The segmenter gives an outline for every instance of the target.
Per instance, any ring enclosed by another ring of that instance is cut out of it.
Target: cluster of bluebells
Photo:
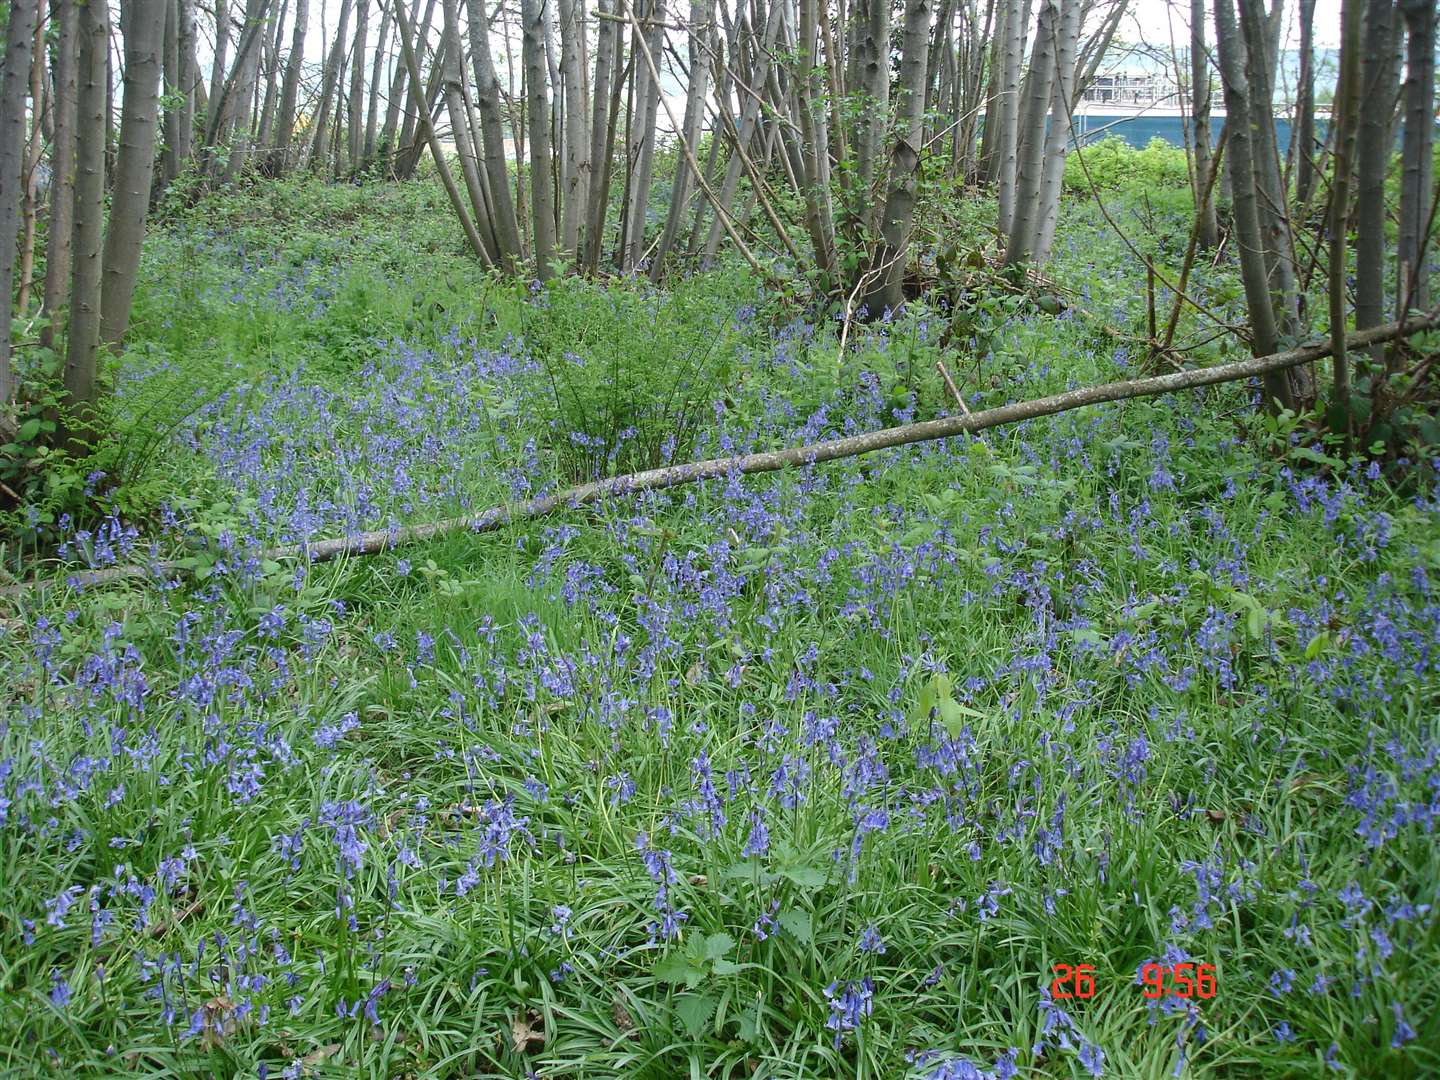
[[[1434,939],[1434,903],[1403,872],[1433,842],[1440,759],[1434,731],[1398,720],[1440,676],[1440,599],[1397,514],[1434,529],[1440,504],[1400,502],[1363,468],[1324,476],[1263,466],[1237,440],[1202,448],[1233,480],[1199,500],[1194,425],[1130,440],[1114,412],[1034,422],[996,444],[943,442],[770,482],[730,477],[604,505],[597,522],[561,516],[516,539],[534,606],[511,619],[427,620],[434,569],[385,563],[425,623],[401,630],[310,587],[320,570],[261,572],[256,548],[475,508],[487,490],[518,498],[541,491],[540,448],[515,413],[486,414],[498,391],[518,391],[533,369],[522,349],[486,351],[456,335],[439,351],[390,342],[354,386],[329,390],[293,373],[207,407],[185,436],[244,498],[250,533],[217,538],[215,573],[194,587],[154,580],[150,631],[77,603],[0,634],[13,679],[0,693],[0,846],[27,874],[23,922],[0,928],[0,943],[24,952],[32,988],[61,1013],[127,988],[129,1035],[201,1048],[274,1036],[279,1023],[401,1030],[434,986],[473,987],[508,966],[534,966],[563,996],[581,979],[625,980],[705,928],[726,927],[757,957],[790,948],[797,905],[852,895],[865,908],[843,942],[819,932],[812,1007],[791,1015],[839,1053],[882,1036],[878,1016],[954,1017],[944,991],[956,940],[999,942],[1022,915],[1049,927],[1095,903],[1147,910],[1164,933],[1156,963],[1211,959],[1233,946],[1237,912],[1274,953],[1262,969],[1236,970],[1222,993],[1255,1005],[1246,1037],[1300,1061],[1343,1060],[1337,1034],[1298,1000],[1322,996],[1353,1025],[1377,1016],[1385,1050],[1408,1053],[1426,1009],[1396,976]],[[750,413],[719,407],[701,456],[844,435],[899,420],[870,374],[810,407],[758,390]],[[1116,1057],[1087,1034],[1084,1016],[1039,993],[1036,1042],[981,1067],[941,1046],[910,1059],[931,1080],[1005,1079],[1054,1054],[1097,1078]],[[1275,781],[1339,792],[1313,842],[1274,845],[1263,806]],[[1298,541],[1342,549],[1359,572],[1288,588],[1267,554]],[[1146,1010],[1179,1066],[1199,1059],[1208,1033],[1194,1007],[1170,998]],[[971,500],[893,500],[891,479],[965,476],[983,464],[998,480]],[[77,570],[133,556],[137,533],[116,518],[68,539]],[[935,920],[890,919],[886,891],[901,874],[934,864]],[[1219,718],[1226,741],[1266,764],[1263,783],[1232,774],[1201,729]],[[786,330],[761,368],[800,372],[813,326]],[[1293,732],[1296,709],[1338,722],[1303,745]],[[1143,891],[1125,857],[1142,842],[1154,867]],[[1057,477],[1097,493],[1045,502]],[[1053,377],[1040,363],[1012,389],[1020,397]],[[916,709],[924,687],[947,687],[929,714]],[[1241,513],[1250,489],[1282,508]],[[878,323],[865,343],[883,351],[894,325]],[[87,948],[106,958],[104,976],[75,960]],[[897,973],[934,972],[913,995]],[[234,602],[265,585],[264,605]]]

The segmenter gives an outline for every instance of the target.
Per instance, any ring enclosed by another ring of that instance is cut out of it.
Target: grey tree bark
[[[870,203],[877,168],[883,167],[884,140],[889,109],[890,69],[890,0],[857,0],[855,11],[858,31],[856,43],[857,65],[858,116],[854,141],[856,146],[857,204],[853,211],[859,216]],[[878,222],[872,214],[870,225],[878,228]]]
[[[79,7],[76,124],[76,164],[69,316],[63,379],[68,417],[64,416],[63,441],[73,444],[84,442],[93,431],[93,408],[99,397],[98,369],[101,336],[102,248],[104,233],[105,156],[106,113],[108,98],[108,54],[109,28],[107,5],[87,2]]]
[[[798,45],[795,52],[800,69],[793,74],[792,82],[797,97],[799,124],[802,136],[802,176],[806,226],[810,236],[815,266],[832,282],[838,282],[833,211],[831,200],[830,155],[827,124],[823,104],[825,82],[818,52],[818,3],[829,0],[799,0]]]
[[[379,118],[379,105],[386,66],[390,56],[391,24],[390,10],[387,5],[383,11],[372,64],[362,152],[361,169],[368,169],[374,164]]]
[[[623,270],[632,270],[644,255],[649,193],[652,179],[656,138],[656,124],[661,87],[642,63],[635,68],[636,117],[627,144],[627,159],[630,164],[625,236],[621,264]],[[641,35],[651,56],[659,57],[663,46],[664,0],[636,0],[635,17],[641,28],[636,30],[638,52]]]
[[[351,173],[358,171],[361,164],[363,147],[364,93],[365,62],[368,32],[368,17],[369,5],[366,0],[357,0],[355,14],[356,22],[351,67],[347,114],[347,165]],[[456,61],[457,71],[459,66],[458,55]]]
[[[125,63],[123,100],[109,224],[105,235],[101,317],[101,340],[118,350],[123,341],[129,321],[148,215],[157,132],[160,61],[164,21],[164,0],[124,0],[121,6]]]
[[[1386,199],[1385,184],[1393,146],[1391,122],[1398,90],[1397,42],[1400,23],[1394,0],[1366,0],[1365,8],[1356,141],[1355,278],[1355,329],[1364,329],[1385,322]],[[1378,364],[1383,362],[1383,347],[1376,345],[1370,356]]]
[[[1315,182],[1315,86],[1313,28],[1315,0],[1299,0],[1300,55],[1296,94],[1295,129],[1292,147],[1295,163],[1294,171],[1296,202],[1303,207],[1310,202]]]
[[[277,151],[278,169],[282,172],[286,170],[293,140],[308,23],[308,10],[309,0],[296,0],[295,25],[284,74],[273,148]]]
[[[592,174],[587,74],[587,48],[584,0],[559,0],[559,30],[561,46],[561,79],[564,97],[565,155],[561,196],[562,212],[561,247],[566,258],[572,262],[577,259],[581,241],[581,228],[588,206],[588,190]]]
[[[319,102],[314,117],[314,135],[311,143],[310,161],[311,167],[324,168],[329,160],[330,116],[348,40],[347,32],[353,0],[342,0],[338,27],[323,71]]]
[[[1056,72],[1053,82],[1049,124],[1046,131],[1043,168],[1038,203],[1039,216],[1031,258],[1038,266],[1048,263],[1057,226],[1065,166],[1071,135],[1071,113],[1075,103],[1076,64],[1082,17],[1082,0],[1060,0],[1060,19],[1057,27]]]
[[[592,172],[588,185],[582,253],[576,260],[593,273],[598,267],[607,212],[618,97],[616,93],[621,83],[619,68],[623,60],[623,36],[616,18],[616,0],[597,0],[598,25],[592,103],[589,159]]]
[[[38,15],[38,0],[11,0],[3,65],[0,69],[0,300],[0,392],[0,432],[8,428],[8,411],[17,394],[18,384],[11,362],[12,295],[17,238],[20,225],[23,151],[26,141],[26,106],[31,70],[33,42]]]
[[[1331,327],[1334,401],[1348,429],[1350,425],[1351,378],[1346,348],[1346,305],[1347,239],[1361,79],[1361,53],[1363,46],[1363,0],[1342,0],[1341,12],[1342,28],[1339,78],[1331,117],[1336,129],[1329,223],[1329,311]]]
[[[496,263],[500,258],[490,211],[490,201],[481,176],[461,76],[461,43],[457,0],[442,0],[444,41],[441,50],[443,54],[442,75],[446,105],[451,127],[452,139],[455,146],[475,223],[489,262]]]
[[[1258,205],[1259,187],[1255,172],[1253,139],[1249,118],[1251,105],[1244,42],[1235,19],[1234,0],[1216,0],[1214,9],[1221,80],[1227,113],[1228,162],[1232,181],[1232,210],[1236,243],[1252,333],[1252,355],[1259,356],[1276,352],[1278,334]],[[1283,372],[1267,372],[1262,382],[1267,408],[1293,409],[1297,402],[1291,379]]]
[[[526,85],[526,113],[529,130],[529,176],[533,232],[534,266],[537,278],[548,281],[553,272],[552,263],[555,257],[556,231],[550,138],[550,112],[546,89],[548,80],[544,44],[545,39],[544,0],[522,0],[522,48]]]
[[[489,25],[483,0],[468,0],[467,11],[476,89],[475,99],[480,118],[484,164],[490,192],[497,242],[502,263],[514,269],[524,258],[516,209],[511,194],[499,79],[493,63],[489,39]]]
[[[1021,71],[1024,54],[1025,36],[1030,10],[1030,0],[1006,0],[1005,33],[1001,57],[1002,64],[997,112],[997,128],[993,136],[996,141],[996,179],[999,210],[999,227],[1002,235],[1009,235],[1014,206],[1018,159]],[[993,138],[988,128],[984,138]]]
[[[1040,194],[1046,147],[1046,115],[1052,103],[1052,88],[1055,77],[1060,15],[1057,0],[1040,0],[1035,39],[1024,87],[1020,125],[1020,138],[1013,203],[1009,223],[1005,262],[1008,267],[1023,264],[1031,260],[1037,238],[1041,211]]]
[[[1407,32],[1407,58],[1404,91],[1404,113],[1397,254],[1397,311],[1402,316],[1407,309],[1429,308],[1433,243],[1431,215],[1433,179],[1433,122],[1437,12],[1433,0],[1400,0]]]
[[[709,86],[709,66],[702,51],[702,37],[713,17],[715,0],[692,0],[689,17],[688,50],[690,80],[688,85],[682,135],[691,148],[699,144]],[[665,226],[650,269],[650,276],[653,281],[660,281],[665,262],[682,228],[693,190],[691,171],[687,161],[681,160],[677,164]]]
[[[1191,128],[1195,167],[1193,175],[1198,246],[1205,250],[1213,249],[1218,241],[1218,226],[1212,186],[1206,182],[1211,173],[1212,144],[1211,117],[1211,75],[1205,23],[1206,19],[1205,0],[1190,0],[1190,36]]]
[[[865,300],[871,316],[878,316],[884,310],[897,308],[903,301],[903,284],[907,251],[916,198],[919,149],[917,142],[923,129],[922,121],[932,6],[929,0],[906,0],[900,69],[896,89],[896,122],[890,161],[889,185],[880,228],[881,240],[871,269],[876,279]]]
[[[51,17],[58,30],[54,55],[52,100],[54,104],[53,141],[51,161],[50,209],[47,234],[46,271],[42,297],[42,311],[48,317],[41,333],[41,344],[54,348],[59,314],[66,302],[70,281],[75,189],[76,148],[76,110],[79,22],[80,12],[76,0],[54,0]]]

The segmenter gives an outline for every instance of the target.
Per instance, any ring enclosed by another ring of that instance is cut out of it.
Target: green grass
[[[1253,417],[1243,386],[1097,409],[782,475],[708,483],[566,512],[481,537],[463,532],[372,558],[309,567],[246,561],[256,547],[299,536],[435,519],[560,486],[578,472],[566,401],[641,417],[653,436],[678,392],[704,408],[687,452],[696,456],[797,443],[946,411],[939,357],[979,407],[1133,373],[1140,361],[1099,324],[1133,328],[1144,315],[1132,268],[1088,208],[1068,206],[1055,274],[1078,305],[1059,317],[978,298],[968,333],[938,344],[947,313],[919,305],[897,323],[854,328],[842,357],[833,319],[803,320],[730,270],[663,296],[562,283],[540,298],[471,268],[427,185],[362,190],[280,185],[200,207],[153,239],[120,401],[135,425],[170,393],[173,431],[145,472],[173,482],[172,514],[143,520],[145,537],[198,559],[204,576],[166,588],[140,581],[80,591],[63,584],[15,603],[0,636],[0,1070],[25,1075],[278,1076],[964,1077],[955,1059],[1028,1077],[1428,1076],[1440,1069],[1437,663],[1437,512],[1423,470],[1372,475]],[[1148,1004],[1135,982],[1143,964],[1160,960],[1215,965],[1213,1000]],[[1046,997],[1055,963],[1095,965],[1096,996],[1054,1010]],[[567,398],[542,374],[571,338],[595,361]],[[703,378],[694,359],[720,313],[751,307]],[[1225,266],[1197,281],[1216,306],[1229,308],[1234,282]],[[840,1000],[868,979],[869,1011],[847,1015]]]

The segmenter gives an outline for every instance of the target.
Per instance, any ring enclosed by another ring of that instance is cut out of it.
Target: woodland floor
[[[287,182],[174,213],[152,237],[117,399],[123,449],[91,486],[117,513],[75,524],[53,587],[0,611],[0,1073],[8,1075],[516,1077],[1415,1077],[1440,1074],[1440,578],[1440,507],[1427,470],[1348,466],[1283,422],[1257,420],[1243,385],[1094,409],[788,474],[708,483],[309,569],[257,559],[259,547],[450,516],[656,462],[784,446],[950,411],[935,359],[942,358],[977,408],[1137,373],[1141,358],[1103,328],[1144,325],[1144,275],[1090,207],[1067,205],[1054,274],[1071,306],[1058,315],[962,287],[893,321],[852,328],[843,359],[834,318],[812,321],[734,269],[710,271],[659,295],[640,286],[528,288],[486,281],[471,265],[432,185],[335,189]],[[1178,262],[1188,224],[1183,196],[1144,205],[1119,191],[1114,211],[1166,265]],[[200,578],[67,589],[74,568],[146,559],[152,551],[193,557]],[[1214,997],[1147,999],[1140,975],[1148,963],[1213,965]],[[1094,997],[1053,999],[1054,964],[1094,965]],[[1198,273],[1197,288],[1219,311],[1236,311],[1238,288],[1224,265]],[[953,205],[936,235],[978,236],[993,207]]]

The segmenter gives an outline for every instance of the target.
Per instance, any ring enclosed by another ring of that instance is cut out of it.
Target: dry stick
[[[968,414],[908,424],[805,446],[658,468],[579,485],[555,494],[492,508],[472,517],[453,518],[399,529],[373,531],[315,543],[279,547],[260,553],[259,560],[303,559],[312,563],[372,554],[466,530],[478,533],[494,531],[513,523],[596,502],[604,498],[660,490],[703,480],[770,472],[848,458],[892,448],[973,433],[993,427],[1035,419],[1091,405],[1157,395],[1250,378],[1320,360],[1331,354],[1328,340],[1276,354],[1146,378],[1108,383]],[[1346,347],[1359,349],[1440,327],[1439,305],[1421,317],[1352,333]],[[130,565],[77,574],[64,580],[84,586],[184,572],[191,568],[174,560],[144,566]],[[56,583],[52,578],[0,588],[0,596],[24,593]]]
[[[1179,291],[1176,295],[1166,325],[1164,339],[1160,346],[1160,352],[1168,351],[1173,342],[1183,306],[1182,296],[1188,285],[1189,278],[1198,249],[1200,218],[1198,208],[1192,224],[1186,252],[1182,265],[1178,286]],[[1220,167],[1228,138],[1228,126],[1221,129],[1221,134],[1211,158],[1211,168],[1205,183],[1200,205],[1205,205],[1210,199],[1220,173]]]
[[[963,412],[967,416],[973,415],[947,369],[942,360],[937,359],[936,367],[950,393]]]

